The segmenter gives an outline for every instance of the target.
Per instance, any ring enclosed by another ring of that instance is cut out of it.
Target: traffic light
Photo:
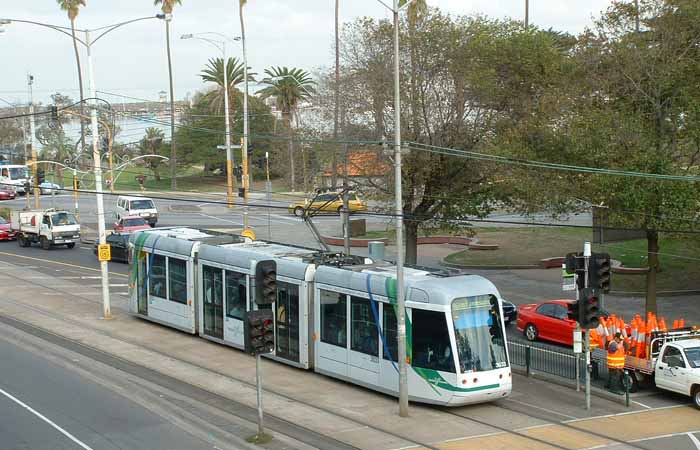
[[[591,257],[589,264],[589,286],[600,290],[601,292],[606,293],[610,291],[611,271],[611,262],[610,255],[606,253],[594,253]]]
[[[567,313],[568,319],[578,322],[579,322],[579,309],[580,301],[575,301],[567,303]]]
[[[58,121],[59,118],[57,106],[53,105],[50,105],[49,107],[50,111],[50,115],[51,121]]]
[[[585,287],[585,264],[583,254],[579,252],[580,253],[568,253],[565,258],[565,268],[568,274],[576,274],[576,282],[579,291]]]
[[[257,262],[256,266],[255,285],[255,302],[259,305],[267,305],[273,303],[277,300],[276,265],[274,260],[263,260]]]
[[[243,187],[239,188],[238,189],[238,197],[241,198],[245,198],[245,188],[241,188]]]
[[[38,169],[37,170],[37,175],[38,183],[40,184],[44,182],[45,180],[45,174],[44,169],[40,168]]]
[[[599,321],[599,299],[598,290],[593,288],[585,288],[580,292],[580,296],[578,301],[579,311],[579,323],[582,328],[587,329],[598,327]]]
[[[272,309],[262,309],[260,310],[250,311],[246,313],[244,340],[245,351],[250,354],[256,355],[274,352],[274,346],[273,313]]]

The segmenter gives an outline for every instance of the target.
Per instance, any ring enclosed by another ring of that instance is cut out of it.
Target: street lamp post
[[[68,32],[69,28],[32,21],[0,18],[0,24],[7,24],[13,22],[26,23],[53,29],[68,36],[86,47],[89,82],[91,111],[91,123],[93,143],[94,175],[96,195],[99,243],[103,246],[106,242],[104,205],[102,189],[102,180],[101,159],[99,153],[97,109],[97,101],[93,67],[92,62],[92,45],[104,36],[114,30],[128,24],[144,20],[157,19],[168,19],[170,15],[160,14],[153,16],[139,18],[91,30],[83,30],[85,37],[84,41],[75,37]],[[103,319],[111,319],[111,311],[109,287],[108,261],[100,261],[103,304]],[[95,39],[91,39],[90,32],[101,32]]]
[[[406,346],[406,338],[404,284],[403,206],[402,195],[401,134],[401,104],[400,89],[399,16],[399,12],[415,0],[407,0],[399,7],[399,0],[393,0],[393,7],[389,7],[383,0],[376,0],[393,12],[394,40],[394,101],[395,155],[394,159],[395,165],[395,204],[397,255],[396,259],[397,269],[397,328],[399,375],[399,416],[408,417],[408,396]]]
[[[233,190],[233,162],[231,142],[229,92],[229,87],[227,69],[228,58],[226,48],[226,40],[219,41],[201,37],[191,33],[182,35],[180,39],[197,39],[202,40],[211,44],[218,48],[222,52],[223,60],[224,94],[225,122],[225,135],[226,157],[227,191],[227,198],[228,208],[233,208],[234,203]],[[220,35],[217,33],[198,33],[199,35],[208,34],[213,34]],[[225,38],[222,34],[221,36]]]

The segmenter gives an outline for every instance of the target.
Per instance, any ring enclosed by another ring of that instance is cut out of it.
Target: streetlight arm
[[[406,0],[398,9],[399,11],[404,9],[408,7],[408,6],[416,0]],[[382,0],[376,0],[388,9],[389,11],[396,12],[394,8],[395,7],[390,6]]]
[[[149,17],[144,17],[131,20],[119,23],[98,28],[90,31],[97,31],[106,30],[98,36],[93,40],[92,39],[91,45],[98,41],[101,38],[112,31],[125,25],[140,21],[149,20],[153,19],[166,20],[158,16],[147,16]]]
[[[198,36],[194,34],[186,34],[181,36],[181,39],[195,39],[207,42],[208,43],[215,46],[217,49],[223,53],[224,49],[223,48],[223,41],[218,41],[211,39],[203,37]],[[198,34],[202,34],[204,33],[200,33]]]
[[[38,22],[26,20],[10,19],[4,19],[3,17],[0,21],[8,23],[14,22],[31,24],[49,28],[62,33],[72,38],[74,36],[69,32],[64,30],[71,30],[70,28]],[[85,46],[87,46],[86,42],[76,37],[75,39],[79,42]]]

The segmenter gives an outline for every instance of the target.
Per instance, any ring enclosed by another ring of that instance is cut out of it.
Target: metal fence
[[[526,369],[528,376],[536,372],[540,372],[575,380],[578,374],[582,374],[585,366],[585,361],[571,352],[551,350],[533,345],[514,342],[508,342],[508,347],[511,363],[513,366],[520,366]],[[577,372],[577,363],[579,369]]]

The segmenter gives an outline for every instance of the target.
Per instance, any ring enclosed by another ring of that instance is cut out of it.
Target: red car
[[[4,218],[0,217],[0,241],[7,241],[16,239],[17,232],[12,230],[10,224]]]
[[[126,216],[121,218],[116,222],[114,223],[113,228],[115,232],[132,232],[149,229],[152,227],[141,217],[135,216]]]
[[[0,200],[11,200],[15,198],[16,196],[15,190],[11,187],[7,186],[0,186]]]
[[[576,326],[576,322],[568,318],[568,305],[574,302],[574,300],[551,300],[542,303],[521,305],[518,309],[517,326],[518,330],[523,332],[526,338],[531,341],[539,339],[547,340],[567,345],[573,345],[573,332]]]

